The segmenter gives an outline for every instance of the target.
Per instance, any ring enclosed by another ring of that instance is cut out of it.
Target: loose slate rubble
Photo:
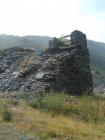
[[[56,42],[51,41],[50,41],[49,49],[41,53],[40,57],[36,57],[35,51],[30,49],[24,49],[16,47],[10,48],[5,50],[0,57],[0,91],[20,91],[25,92],[23,93],[29,92],[28,97],[31,98],[40,94],[44,92],[47,92],[51,90],[58,91],[64,91],[71,94],[71,93],[77,95],[86,94],[90,94],[93,90],[93,83],[91,74],[90,65],[89,53],[87,47],[86,35],[79,31],[75,31],[71,33],[71,46],[67,47],[65,47],[63,43],[60,43],[60,42],[56,45],[57,39],[54,38],[54,41],[56,40]],[[59,44],[63,44],[63,47],[59,46]],[[53,46],[50,45],[55,45]]]

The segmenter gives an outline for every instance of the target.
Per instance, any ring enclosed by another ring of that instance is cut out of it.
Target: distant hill
[[[35,48],[35,49],[38,53],[45,49],[47,46],[48,48],[48,43],[51,38],[52,37],[42,36],[22,36],[24,37],[9,35],[0,35],[0,48],[5,49],[3,48],[8,48],[16,46],[15,47],[19,46],[17,47],[31,48]]]
[[[89,40],[88,41],[88,46],[91,57],[91,63],[96,67],[98,67],[104,70],[105,70],[105,43],[97,42]]]
[[[93,40],[88,40],[88,47],[90,55],[91,61],[91,65],[93,73],[94,80],[95,86],[100,85],[105,88],[105,43],[92,41]]]
[[[35,48],[36,52],[40,53],[40,52],[48,47],[48,43],[50,39],[52,39],[51,37],[45,36],[24,36],[22,37],[10,35],[0,35],[0,48],[3,48],[1,49],[17,46],[27,48]],[[105,82],[105,43],[92,41],[93,40],[88,40],[87,42],[90,54],[92,70],[93,70],[93,74],[98,82],[99,83],[103,82],[104,80]]]

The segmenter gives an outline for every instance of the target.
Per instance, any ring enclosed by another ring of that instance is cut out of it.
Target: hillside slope
[[[99,67],[101,69],[105,70],[105,43],[97,42],[89,40],[88,41],[88,46],[91,58],[91,61],[92,65],[96,66],[94,67]]]
[[[24,37],[9,35],[0,35],[0,48],[5,48],[3,49],[7,48],[14,47],[31,48],[36,48],[34,49],[38,52],[40,52],[48,46],[48,42],[51,38],[52,37],[42,36],[22,36]]]
[[[92,73],[93,71],[94,84],[96,87],[99,86],[99,90],[105,87],[105,43],[92,41],[93,40],[88,40],[88,48],[90,53],[91,61]]]

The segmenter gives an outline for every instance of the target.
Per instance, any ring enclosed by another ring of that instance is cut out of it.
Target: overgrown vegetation
[[[8,102],[12,105],[17,106],[19,103],[19,101],[15,99],[12,99]]]
[[[105,99],[103,98],[98,97],[94,96],[83,96],[79,97],[73,96],[69,96],[63,93],[55,94],[50,93],[50,95],[46,95],[37,99],[37,98],[32,100],[27,103],[27,101],[22,100],[18,101],[17,105],[14,104],[15,100],[7,99],[0,99],[0,125],[1,125],[5,124],[17,129],[17,130],[32,136],[38,136],[40,140],[49,140],[52,138],[55,140],[67,140],[65,139],[71,140],[69,139],[76,140],[104,140],[105,138]],[[8,107],[12,114],[12,118],[11,121],[5,121],[2,117],[3,108],[3,104],[6,104],[6,107]]]
[[[5,105],[4,103],[3,108],[2,114],[3,120],[7,121],[11,121],[12,119],[12,113],[10,109],[6,103]]]
[[[46,95],[42,98],[38,98],[34,99],[33,100],[29,102],[29,105],[35,108],[39,109],[43,111],[50,112],[54,115],[58,115],[61,114],[69,116],[76,116],[81,119],[85,121],[101,122],[105,121],[105,101],[102,99],[97,98],[99,97],[93,96],[85,96],[79,97],[66,95],[61,93],[62,94],[51,94]]]

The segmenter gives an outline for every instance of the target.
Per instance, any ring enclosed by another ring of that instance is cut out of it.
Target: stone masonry
[[[44,75],[43,80],[48,82],[50,84],[50,88],[56,91],[63,91],[74,94],[78,95],[83,94],[89,94],[92,92],[93,88],[93,83],[91,74],[90,63],[89,53],[87,48],[87,44],[86,35],[79,31],[75,31],[71,33],[71,44],[68,48],[59,46],[55,47],[55,46],[48,49],[48,51],[42,55],[42,58],[44,58],[44,65],[42,68],[43,73],[44,71]]]
[[[49,43],[49,47],[46,51],[42,52],[40,56],[36,57],[35,51],[34,50],[18,48],[14,48],[6,49],[2,54],[0,57],[0,91],[5,91],[9,95],[8,91],[22,91],[25,95],[28,91],[28,98],[33,98],[33,97],[48,91],[53,90],[57,92],[61,92],[63,91],[68,93],[69,94],[79,95],[84,94],[91,94],[93,90],[93,84],[90,66],[90,60],[89,53],[87,48],[87,44],[86,35],[81,32],[76,30],[77,31],[72,32],[71,35],[71,43],[69,47],[65,47],[65,43],[56,38]],[[19,97],[20,95],[21,94],[16,93],[15,97]]]

